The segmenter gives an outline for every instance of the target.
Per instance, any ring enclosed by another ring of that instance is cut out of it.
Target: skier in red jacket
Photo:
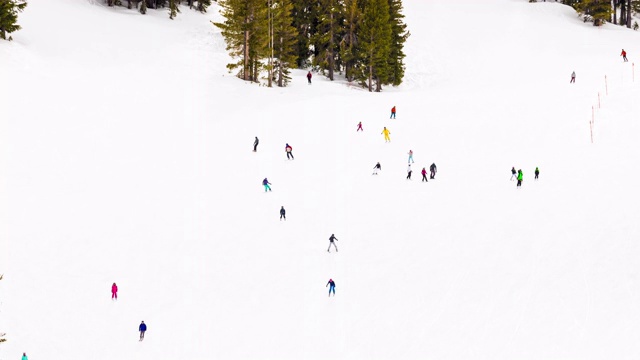
[[[422,181],[424,181],[428,182],[428,181],[426,176],[427,172],[425,167],[424,166],[421,172],[422,176]]]
[[[111,291],[112,291],[112,299],[113,299],[117,300],[117,296],[118,288],[116,284],[117,283],[113,283]]]
[[[394,105],[391,110],[390,120],[391,118],[395,119],[396,117],[396,108]]]
[[[624,62],[627,62],[628,60],[626,56],[626,52],[623,48],[621,54],[621,55],[623,58]]]
[[[309,71],[306,76],[308,80],[308,84],[311,85],[312,74],[311,71]]]

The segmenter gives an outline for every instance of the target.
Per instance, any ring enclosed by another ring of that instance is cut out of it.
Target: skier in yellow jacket
[[[390,133],[388,129],[385,127],[384,126],[383,132],[380,134],[384,134],[385,142],[390,142],[390,136],[389,138]]]

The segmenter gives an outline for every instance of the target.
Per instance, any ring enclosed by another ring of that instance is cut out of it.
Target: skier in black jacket
[[[338,240],[333,233],[329,239],[330,242],[329,247],[327,251],[330,252],[330,248],[332,244],[335,248],[336,252],[338,252],[337,246],[334,241],[338,241]]]
[[[283,206],[282,206],[280,210],[280,219],[281,221],[284,217],[285,222],[286,220],[286,212]]]

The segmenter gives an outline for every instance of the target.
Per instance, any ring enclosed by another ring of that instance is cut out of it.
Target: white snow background
[[[270,89],[241,81],[225,71],[228,58],[220,32],[208,20],[221,19],[215,4],[205,16],[185,8],[173,22],[165,11],[150,10],[145,17],[123,7],[109,8],[96,0],[32,0],[18,20],[24,29],[13,34],[14,42],[0,42],[0,269],[0,329],[9,340],[0,346],[0,360],[18,359],[25,351],[31,360],[320,359],[637,359],[640,355],[639,139],[638,104],[640,77],[633,82],[633,63],[640,60],[640,33],[610,24],[597,28],[582,22],[571,8],[552,2],[530,4],[524,0],[405,0],[405,13],[411,36],[406,44],[406,78],[402,86],[373,94],[317,74],[308,87],[304,70],[294,71],[291,87]],[[439,169],[436,179],[422,184],[419,171],[435,162]],[[525,173],[521,190],[509,178],[512,165]],[[413,180],[405,180],[408,150],[415,152]],[[145,340],[139,343],[137,328],[142,319],[149,325]],[[326,251],[331,233],[337,236],[339,253]],[[336,280],[336,297],[327,298],[327,279]],[[119,301],[110,300],[111,283],[119,284]],[[286,161],[284,144],[292,144],[295,161]],[[274,191],[265,194],[260,182],[267,176]],[[382,127],[391,130],[391,143],[383,142]],[[593,144],[589,134],[593,105],[595,109]],[[278,221],[280,205],[287,209],[287,221]],[[377,160],[383,167],[379,176],[370,176]],[[397,120],[388,119],[391,106],[398,106]],[[254,136],[261,138],[257,153],[251,152]],[[628,51],[628,64],[619,55],[622,47]],[[533,181],[534,167],[540,167],[540,180]],[[576,84],[569,84],[571,71],[577,72]],[[355,132],[358,121],[363,121],[364,132]]]

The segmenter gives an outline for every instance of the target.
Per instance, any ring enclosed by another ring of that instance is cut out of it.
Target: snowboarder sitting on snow
[[[373,174],[371,175],[378,175],[378,171],[381,170],[381,166],[379,162],[378,161],[376,165],[375,165],[373,169]]]
[[[430,167],[430,178],[433,179],[434,179],[437,172],[437,168],[435,163],[432,163]]]
[[[330,279],[325,287],[329,286],[329,295],[330,297],[332,292],[335,297],[335,282],[331,279]]]
[[[144,338],[145,333],[147,329],[147,327],[143,320],[139,326],[140,336],[140,340],[141,342]]]
[[[285,150],[287,154],[287,159],[289,159],[293,160],[294,158],[293,154],[292,153],[292,147],[287,143],[285,147]]]
[[[269,185],[270,185],[272,184],[268,182],[267,178],[265,178],[262,183],[265,188],[265,192],[270,191],[272,191]]]
[[[282,206],[280,210],[280,219],[281,221],[284,217],[285,222],[286,220],[286,212],[283,206]]]
[[[330,243],[327,251],[330,252],[331,245],[332,245],[336,248],[335,249],[337,253],[338,251],[337,247],[334,241],[338,241],[338,240],[333,233],[329,239]]]

